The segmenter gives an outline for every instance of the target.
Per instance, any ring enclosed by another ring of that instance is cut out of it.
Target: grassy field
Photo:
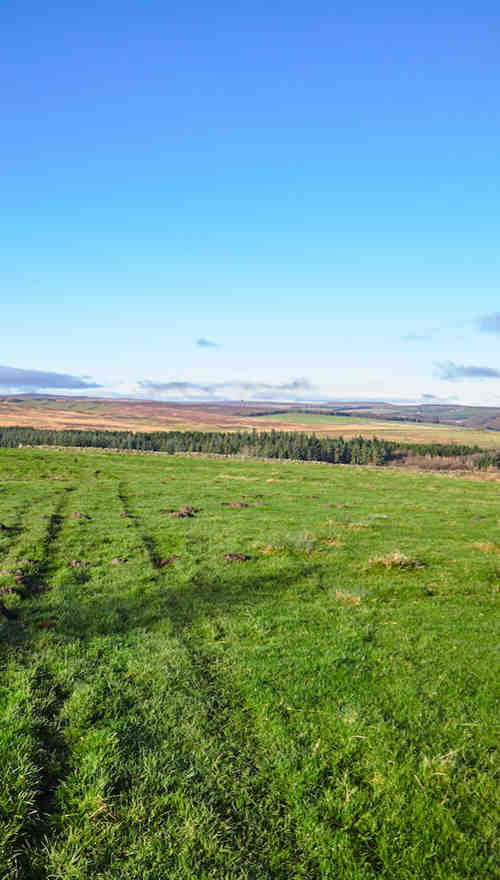
[[[497,878],[498,781],[498,603],[500,572],[498,482],[403,473],[385,469],[72,451],[0,450],[0,586],[4,605],[19,616],[11,621],[0,615],[0,880],[272,880],[295,878],[441,880]],[[161,512],[190,504],[199,512],[183,518]],[[224,554],[243,554],[246,561],[227,561]]]

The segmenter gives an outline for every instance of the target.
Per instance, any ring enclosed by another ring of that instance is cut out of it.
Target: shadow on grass
[[[168,620],[172,627],[172,634],[184,643],[193,624],[203,619],[213,619],[219,615],[231,612],[243,604],[251,606],[256,609],[272,594],[277,596],[305,578],[321,577],[321,568],[317,563],[298,564],[278,573],[256,573],[252,563],[246,563],[243,571],[243,564],[239,564],[237,573],[231,565],[219,575],[202,571],[196,573],[187,582],[172,584],[161,576],[148,591],[126,595],[111,594],[86,598],[68,596],[63,604],[57,630],[63,637],[89,640],[99,635],[122,634],[141,628],[154,628]]]
[[[115,703],[117,748],[126,758],[124,764],[114,770],[110,797],[133,802],[138,768],[154,763],[165,752],[165,737],[170,735],[175,743],[176,784],[179,798],[184,805],[202,800],[209,809],[213,831],[220,839],[220,851],[216,852],[200,840],[184,851],[183,857],[189,866],[189,876],[223,876],[224,851],[230,855],[235,877],[272,877],[276,880],[289,880],[292,865],[299,862],[308,867],[308,876],[319,877],[315,854],[304,851],[288,799],[281,789],[273,763],[256,734],[257,722],[228,671],[220,668],[210,645],[201,645],[193,635],[193,626],[200,620],[214,618],[244,605],[257,609],[271,595],[279,595],[302,579],[316,573],[316,565],[301,563],[277,574],[256,572],[250,563],[235,570],[230,566],[217,577],[200,571],[183,584],[156,583],[150,594],[121,597],[104,596],[88,603],[79,601],[65,612],[58,625],[59,632],[67,638],[90,639],[103,634],[125,636],[134,629],[153,628],[167,620],[185,653],[184,665],[164,685],[174,702],[187,690],[198,694],[193,703],[185,697],[183,712],[196,712],[198,734],[204,744],[197,754],[190,735],[184,738],[151,721],[147,704],[150,697],[144,692],[144,705],[138,708],[142,692],[124,675],[125,667],[110,678],[109,669],[96,686],[94,723],[99,724],[101,712],[106,718],[111,702]],[[206,755],[214,761],[211,772],[206,771]],[[182,810],[178,818],[180,829],[184,821]],[[170,808],[174,817],[175,805],[172,800]]]
[[[35,664],[28,676],[27,698],[24,707],[25,723],[29,730],[32,743],[32,759],[37,768],[38,784],[34,797],[32,808],[19,832],[14,857],[15,875],[30,880],[41,880],[45,875],[39,864],[39,852],[51,832],[51,825],[56,811],[55,798],[57,788],[66,777],[69,769],[69,750],[64,737],[64,724],[61,720],[61,713],[67,695],[48,668],[42,662]]]

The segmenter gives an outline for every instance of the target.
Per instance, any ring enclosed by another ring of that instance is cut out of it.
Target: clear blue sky
[[[500,12],[497,3],[405,5],[298,3],[215,4],[140,2],[22,4],[6,1],[0,14],[3,47],[0,63],[2,202],[0,241],[1,326],[0,391],[56,388],[101,393],[143,394],[167,399],[184,396],[313,398],[360,397],[419,399],[422,394],[500,405]]]

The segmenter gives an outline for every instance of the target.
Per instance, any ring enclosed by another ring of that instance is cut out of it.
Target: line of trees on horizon
[[[335,464],[371,464],[380,465],[425,457],[431,459],[451,459],[475,469],[486,469],[490,467],[500,467],[500,451],[486,451],[477,446],[458,444],[419,443],[413,444],[387,440],[375,437],[369,438],[318,437],[313,434],[272,430],[268,432],[247,431],[225,432],[184,431],[140,432],[108,430],[46,429],[13,426],[0,428],[0,447],[15,448],[22,446],[47,446],[114,449],[121,451],[156,452],[172,453],[188,452],[324,462]]]

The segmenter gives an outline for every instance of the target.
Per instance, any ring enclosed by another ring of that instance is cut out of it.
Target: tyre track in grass
[[[9,516],[5,517],[12,524],[1,530],[0,535],[0,567],[11,580],[10,574],[18,568],[17,562],[10,563],[9,558],[14,550],[22,541],[24,531],[22,527],[28,510],[30,509],[30,499],[25,499],[27,500],[17,506],[13,517]],[[16,620],[18,616],[17,610],[12,608],[9,601],[5,605],[4,598],[8,593],[7,591],[16,593],[20,595],[24,598],[23,592],[10,584],[0,584],[0,619],[3,617],[10,621]],[[14,542],[10,540],[13,534],[18,537]],[[0,574],[0,578],[4,576]]]
[[[32,498],[28,497],[15,507],[15,511],[12,517],[9,515],[0,514],[0,519],[5,525],[4,518],[8,521],[7,531],[0,535],[0,555],[2,558],[0,565],[3,567],[11,553],[22,540],[22,536],[25,531],[23,527],[27,514],[33,506],[33,502]],[[8,543],[3,547],[2,536],[4,534]],[[17,540],[13,541],[8,541],[12,535],[17,536]]]
[[[33,571],[28,576],[26,584],[31,598],[38,585],[47,586],[46,581],[53,569],[55,556],[56,544],[64,524],[64,514],[66,511],[69,503],[70,493],[63,489],[53,512],[50,517],[45,535],[42,542],[42,550],[40,561],[34,565]]]
[[[232,681],[224,681],[217,670],[217,659],[193,638],[194,619],[181,590],[166,587],[168,613],[175,637],[182,646],[189,663],[194,685],[204,706],[204,716],[199,722],[207,741],[207,750],[213,754],[218,769],[207,782],[208,790],[206,795],[212,809],[218,818],[213,830],[231,850],[231,877],[257,876],[271,880],[289,880],[293,870],[296,877],[320,877],[319,869],[310,859],[299,843],[285,794],[279,793],[268,758],[256,736],[256,720]],[[161,557],[157,542],[152,535],[143,533],[142,520],[133,507],[132,494],[122,479],[117,490],[125,515],[131,519],[149,556],[153,569],[159,569]],[[276,847],[266,846],[269,836],[276,833],[277,825],[280,829],[281,864],[270,855]],[[193,875],[211,869],[205,852],[203,862],[193,861]],[[187,747],[182,759],[187,768],[193,767],[193,753]],[[237,724],[242,715],[245,719],[244,728]],[[244,791],[238,787],[238,780],[244,780]],[[221,868],[218,861],[212,868]]]
[[[217,765],[207,797],[216,817],[214,831],[223,841],[228,852],[231,876],[240,877],[255,876],[277,880],[289,880],[290,876],[315,878],[320,876],[300,845],[286,799],[279,790],[272,766],[255,733],[256,719],[233,684],[223,681],[210,654],[186,638],[184,642],[196,679],[196,684],[206,710],[204,732]],[[280,860],[276,859],[277,841],[270,839],[278,833]],[[195,854],[194,871],[205,868],[205,862],[197,864]],[[192,763],[192,757],[188,751],[184,757],[188,765]],[[236,722],[239,716],[245,718],[244,727]],[[214,861],[213,869],[220,868],[220,862]]]
[[[7,588],[16,593],[23,600],[32,599],[47,589],[45,581],[50,568],[51,544],[56,539],[62,526],[62,515],[67,504],[67,495],[65,490],[53,494],[51,499],[52,513],[42,516],[49,522],[38,532],[33,519],[41,509],[46,510],[47,506],[45,493],[34,505],[28,501],[23,507],[23,513],[19,520],[19,538],[9,549],[9,553],[2,562],[2,566],[10,565],[4,569],[11,582],[14,576],[15,585],[8,583]],[[26,557],[32,553],[36,558]]]
[[[162,557],[156,542],[152,535],[145,533],[141,526],[141,517],[132,511],[130,496],[130,491],[122,479],[118,484],[118,495],[122,508],[122,514],[127,518],[131,519],[136,529],[137,534],[143,545],[149,557],[153,569],[157,570],[161,569],[161,563]]]
[[[34,651],[24,644],[25,687],[27,694],[22,707],[23,716],[27,719],[29,756],[38,778],[31,809],[22,824],[16,839],[10,846],[9,868],[4,877],[26,880],[47,880],[51,873],[47,865],[46,851],[57,837],[61,818],[57,796],[59,787],[64,783],[72,769],[71,753],[64,736],[64,728],[69,719],[63,719],[66,701],[70,696],[50,669],[37,661]],[[42,542],[42,554],[32,576],[44,581],[58,572],[64,572],[64,582],[72,594],[83,582],[80,569],[65,571],[66,559],[60,551],[74,538],[78,546],[95,551],[100,555],[101,547],[87,528],[88,520],[68,521],[68,507],[85,507],[82,501],[88,501],[88,485],[83,482],[79,491],[73,495],[63,490],[49,520]],[[96,517],[102,507],[109,513],[109,496],[92,507],[92,514]],[[63,594],[61,603],[53,608],[57,613],[63,611],[65,599]],[[52,633],[44,633],[44,639],[52,639]],[[54,627],[57,636],[58,623],[56,617]],[[63,613],[62,630],[66,630]],[[116,497],[112,488],[111,495]]]
[[[45,880],[45,873],[38,863],[40,849],[49,833],[54,811],[54,800],[58,785],[66,776],[68,751],[64,738],[61,715],[67,696],[50,669],[37,659],[37,651],[28,630],[31,601],[22,607],[20,618],[21,627],[17,640],[22,649],[19,654],[19,664],[15,672],[23,681],[22,695],[16,711],[23,721],[19,731],[21,738],[20,749],[33,768],[35,786],[31,794],[30,808],[23,816],[15,839],[9,846],[10,852],[5,853],[6,877],[21,878],[28,880]],[[38,596],[40,582],[44,583],[53,570],[56,546],[64,521],[63,516],[68,504],[68,493],[63,490],[56,493],[53,508],[44,531],[40,536],[40,555],[23,578],[22,599],[31,600]]]
[[[37,783],[30,812],[19,832],[17,840],[12,848],[13,856],[10,861],[8,877],[25,880],[46,880],[47,876],[43,863],[43,849],[52,832],[52,823],[56,812],[55,801],[58,786],[66,777],[69,767],[69,751],[64,736],[64,725],[60,718],[67,696],[53,674],[44,664],[40,662],[29,671],[27,695],[22,706],[29,728],[31,759],[36,768]]]

